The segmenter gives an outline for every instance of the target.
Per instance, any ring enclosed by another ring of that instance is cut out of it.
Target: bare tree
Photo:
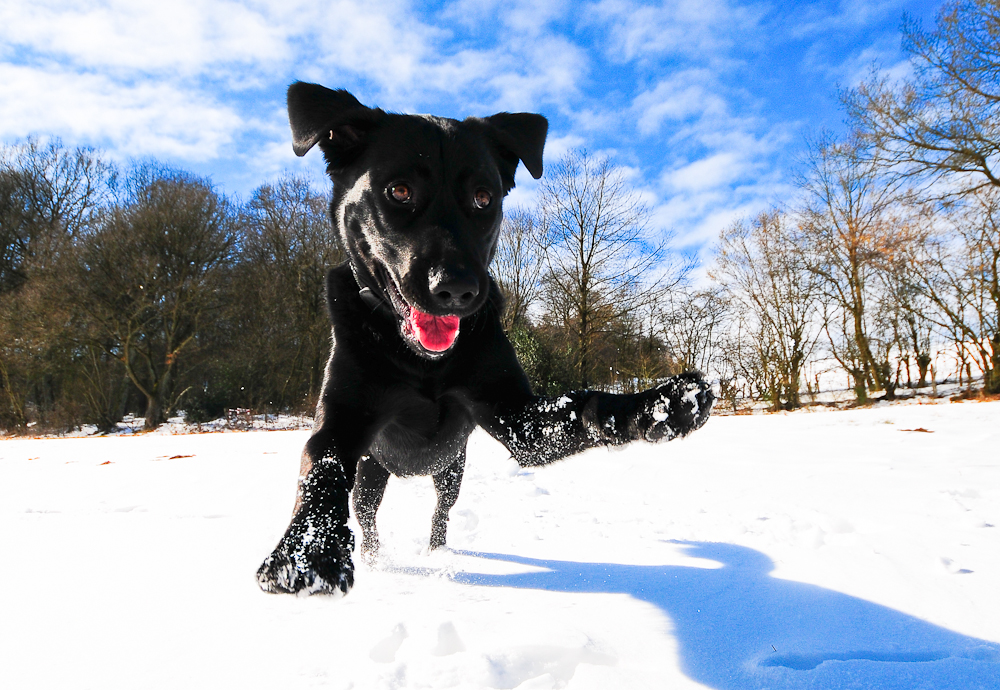
[[[723,329],[723,325],[728,313],[728,305],[721,292],[716,286],[707,289],[671,291],[657,308],[662,337],[666,344],[669,354],[682,370],[710,371],[713,367],[713,361],[717,354],[717,343]]]
[[[887,165],[877,152],[855,135],[838,142],[827,136],[811,143],[808,153],[807,170],[800,183],[806,199],[800,216],[803,238],[807,246],[808,268],[819,278],[818,285],[824,296],[825,326],[833,355],[852,376],[858,402],[866,402],[869,389],[885,391],[887,398],[893,398],[895,386],[888,350],[882,346],[891,335],[876,327],[874,304],[878,298],[879,272],[899,249],[904,239],[892,214],[900,196],[900,185],[886,176]]]
[[[27,280],[27,263],[32,235],[32,214],[28,201],[22,193],[24,186],[23,175],[20,171],[0,168],[0,295],[14,290]]]
[[[155,428],[174,410],[185,390],[179,387],[185,371],[185,356],[195,349],[204,320],[219,304],[221,270],[230,261],[235,235],[229,204],[204,180],[148,164],[132,171],[125,183],[126,198],[110,210],[82,246],[80,266],[81,305],[98,325],[100,336],[95,342],[121,361],[132,383],[146,397],[146,428]]]
[[[0,148],[0,423],[9,428],[24,428],[29,420],[69,427],[78,416],[71,408],[82,408],[70,391],[82,385],[75,362],[81,351],[77,337],[82,326],[80,317],[70,304],[75,287],[69,277],[75,242],[110,196],[116,170],[96,151],[85,148],[67,148],[56,139],[44,144],[35,138]]]
[[[876,142],[887,165],[896,166],[903,174],[927,176],[933,181],[947,175],[947,184],[936,191],[968,191],[991,185],[1000,187],[1000,173],[996,168],[1000,153],[1000,5],[994,0],[953,0],[941,7],[934,31],[926,33],[914,19],[907,20],[903,28],[903,42],[914,68],[914,78],[895,84],[883,75],[875,74],[858,88],[844,94],[844,101],[857,126]]]
[[[787,388],[787,373],[781,365],[782,354],[775,336],[758,318],[750,306],[743,300],[733,300],[730,305],[730,311],[726,329],[719,339],[718,347],[720,351],[715,368],[720,371],[720,391],[733,407],[734,413],[737,408],[737,393],[741,392],[744,398],[768,401],[772,411],[778,411],[790,405],[781,399]]]
[[[573,151],[551,167],[542,185],[541,204],[544,221],[549,231],[550,248],[546,255],[543,296],[549,319],[559,323],[568,335],[580,388],[588,387],[595,372],[598,341],[612,330],[617,322],[656,299],[660,291],[677,284],[684,272],[675,265],[666,265],[664,243],[652,239],[648,230],[648,212],[637,192],[630,188],[624,175],[605,158],[595,158],[582,151]]]
[[[921,280],[914,271],[914,253],[921,250],[924,240],[923,233],[917,232],[889,264],[884,273],[885,296],[883,309],[894,332],[899,354],[899,367],[905,370],[908,387],[924,388],[927,384],[932,358],[933,320],[931,316],[935,308],[933,303],[915,282]],[[918,379],[915,384],[912,379],[911,364],[916,364]]]
[[[504,330],[509,332],[513,328],[527,324],[530,307],[538,300],[540,292],[540,281],[545,262],[545,253],[547,249],[547,232],[541,216],[533,211],[520,207],[514,207],[504,211],[504,220],[491,270],[504,296],[504,309],[501,319]]]
[[[762,386],[775,410],[801,407],[800,390],[803,367],[813,351],[821,332],[817,325],[816,302],[819,290],[817,274],[809,270],[802,238],[784,211],[773,210],[762,213],[747,221],[738,221],[721,233],[715,268],[711,274],[724,288],[730,300],[739,305],[746,327],[754,334],[748,344],[755,367],[762,375],[753,377],[767,382]]]
[[[976,361],[984,376],[984,390],[989,394],[1000,392],[1000,191],[996,188],[983,188],[952,206],[947,216],[929,216],[925,242],[913,246],[910,264],[909,284],[935,307],[926,313],[955,343],[958,355],[965,367],[966,352]]]
[[[655,386],[665,378],[692,369],[707,371],[708,367],[686,366],[684,361],[677,357],[677,349],[667,342],[667,315],[669,311],[662,302],[645,306],[616,323],[615,334],[603,342],[601,361],[607,361],[616,392],[633,393]],[[665,294],[668,300],[678,295],[675,290]]]
[[[93,149],[82,147],[66,148],[58,138],[44,143],[35,138],[28,138],[24,143],[4,148],[0,153],[0,168],[17,172],[17,194],[23,213],[30,221],[32,246],[31,253],[36,263],[42,263],[49,257],[55,256],[65,241],[74,240],[93,220],[95,215],[110,198],[117,174],[117,170]]]
[[[51,264],[58,262],[61,253],[92,221],[96,213],[109,199],[117,172],[98,152],[88,148],[67,148],[57,138],[44,144],[34,137],[21,143],[0,148],[0,294],[26,282],[30,270],[42,271]]]
[[[305,178],[285,177],[272,184],[265,184],[256,189],[243,215],[244,237],[241,260],[233,287],[246,296],[230,311],[240,323],[235,342],[227,345],[238,352],[243,367],[240,377],[244,403],[254,407],[269,403],[281,408],[313,409],[318,398],[322,365],[329,351],[330,326],[326,311],[325,278],[327,269],[345,260],[338,238],[331,230],[325,196],[315,191]]]

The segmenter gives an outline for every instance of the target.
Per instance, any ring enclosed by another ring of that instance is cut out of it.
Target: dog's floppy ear
[[[319,143],[332,167],[337,167],[349,156],[350,152],[358,149],[367,130],[374,126],[382,111],[364,106],[351,94],[343,89],[333,90],[317,84],[295,82],[289,88],[287,94],[288,111],[293,141],[293,150],[297,156],[303,156],[314,146]]]
[[[548,126],[548,120],[541,115],[530,113],[509,113],[503,112],[484,118],[493,130],[495,140],[500,147],[520,160],[534,179],[540,178],[543,172],[543,152]]]

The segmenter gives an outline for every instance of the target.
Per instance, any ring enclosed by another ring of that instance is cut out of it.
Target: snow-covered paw
[[[363,538],[360,553],[361,561],[369,567],[375,567],[378,562],[380,544],[377,539]]]
[[[257,581],[262,590],[273,593],[289,593],[301,595],[322,594],[346,594],[354,584],[354,568],[351,558],[353,547],[353,537],[347,527],[323,535],[317,534],[314,530],[301,533],[291,528],[276,548],[257,571]]]
[[[685,436],[703,425],[709,417],[714,400],[714,396],[709,385],[699,372],[688,372],[674,377],[656,388],[642,394],[646,399],[642,406],[638,425],[645,440],[655,442]]]

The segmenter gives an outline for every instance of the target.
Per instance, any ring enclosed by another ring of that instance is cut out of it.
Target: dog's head
[[[502,218],[502,199],[514,186],[514,174],[520,160],[536,180],[542,173],[542,156],[548,121],[538,114],[504,113],[461,121],[430,116],[393,114],[364,106],[348,92],[297,81],[288,90],[288,107],[295,154],[302,156],[317,144],[323,151],[334,186],[330,212],[363,294],[367,289],[395,312],[404,341],[419,355],[435,359],[450,351],[457,340],[461,320],[483,307],[489,292],[488,266],[494,253]]]

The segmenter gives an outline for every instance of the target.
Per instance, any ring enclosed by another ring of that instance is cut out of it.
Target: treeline
[[[317,397],[330,335],[322,293],[325,268],[342,260],[342,254],[328,227],[325,198],[302,179],[288,178],[258,188],[247,203],[237,204],[223,196],[207,180],[148,161],[122,171],[105,160],[98,151],[30,140],[1,150],[0,163],[0,429],[16,431],[36,422],[45,428],[68,429],[88,422],[109,430],[128,412],[143,416],[151,429],[181,408],[195,421],[219,417],[228,409],[311,411]]]
[[[722,230],[706,281],[690,287],[691,266],[650,231],[650,211],[625,174],[608,160],[577,151],[547,165],[534,208],[508,208],[492,272],[506,295],[504,325],[537,392],[553,395],[579,387],[631,392],[688,368],[710,373],[725,404],[761,399],[773,410],[797,408],[831,374],[848,381],[857,401],[896,396],[900,387],[924,387],[935,379],[934,362],[946,356],[965,382],[981,376],[986,394],[1000,393],[1000,35],[1000,9],[994,1],[947,3],[932,32],[908,21],[902,30],[913,76],[896,82],[876,71],[859,87],[841,94],[850,129],[844,137],[822,134],[808,142],[795,197]],[[322,292],[325,270],[344,259],[328,221],[326,195],[295,176],[259,187],[246,202],[225,198],[206,180],[150,161],[119,169],[95,151],[31,139],[0,149],[0,430],[17,431],[34,424],[61,430],[88,423],[110,430],[127,412],[143,416],[151,428],[182,408],[193,421],[213,419],[236,407],[261,412],[310,412],[315,405],[330,340]]]
[[[875,392],[891,400],[901,386],[927,386],[937,353],[946,353],[961,381],[981,377],[985,394],[1000,393],[1000,157],[1000,5],[994,0],[957,0],[944,5],[931,32],[909,19],[903,24],[903,46],[909,56],[911,77],[896,81],[875,70],[859,87],[841,93],[850,133],[840,139],[825,134],[809,142],[798,185],[800,195],[772,211],[736,224],[722,233],[714,275],[730,306],[730,332],[739,336],[715,353],[716,368],[746,386],[750,395],[769,400],[774,410],[799,406],[801,388],[812,389],[818,382],[815,364],[812,383],[804,376],[806,364],[826,359],[848,375],[857,401],[864,402]]]

